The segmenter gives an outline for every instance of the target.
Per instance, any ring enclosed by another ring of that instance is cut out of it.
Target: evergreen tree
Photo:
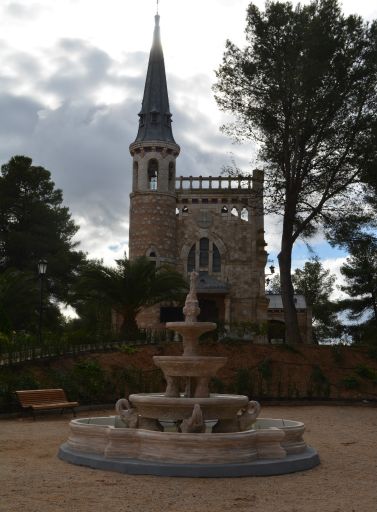
[[[361,341],[369,341],[364,338],[374,338],[374,343],[376,343],[377,331],[377,238],[371,235],[364,235],[363,239],[358,239],[356,243],[349,243],[349,250],[350,254],[345,263],[341,268],[341,272],[344,276],[346,280],[346,284],[341,289],[350,296],[350,299],[343,300],[341,304],[344,309],[348,312],[349,319],[359,323],[351,329],[355,339]]]
[[[246,32],[248,46],[242,51],[228,40],[222,64],[217,73],[216,96],[219,107],[236,115],[236,123],[227,127],[227,132],[239,139],[253,139],[259,141],[260,151],[259,156],[264,168],[266,181],[267,209],[283,214],[283,224],[279,262],[287,338],[291,342],[301,342],[294,303],[291,275],[292,247],[299,237],[308,237],[326,220],[330,222],[334,213],[356,211],[360,201],[360,191],[353,188],[371,169],[376,168],[377,150],[375,139],[377,124],[377,23],[366,24],[358,15],[344,17],[336,0],[318,0],[306,5],[267,1],[264,13],[251,3],[248,9]]]
[[[330,297],[334,290],[334,286],[336,278],[330,271],[325,269],[318,256],[315,256],[305,263],[303,269],[295,269],[292,279],[294,285],[295,293],[304,295],[307,303],[312,308],[313,330],[313,342],[318,343],[340,337],[342,329],[337,317],[337,306],[335,302],[331,301]]]
[[[23,156],[15,156],[6,164],[1,167],[0,184],[0,273],[10,268],[37,276],[37,264],[40,259],[45,259],[48,263],[46,279],[47,291],[56,300],[65,301],[69,300],[69,287],[73,280],[78,267],[84,259],[84,254],[74,249],[77,243],[72,240],[78,228],[72,220],[68,208],[63,206],[62,191],[55,188],[49,171],[39,166],[33,166],[31,158]]]

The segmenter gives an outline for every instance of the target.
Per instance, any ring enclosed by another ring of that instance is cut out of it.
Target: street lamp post
[[[40,346],[42,343],[42,336],[43,314],[43,290],[44,278],[46,273],[47,267],[47,261],[42,259],[38,262],[38,273],[40,281],[40,298],[39,319],[39,340]]]
[[[265,274],[265,278],[267,276],[269,276],[274,275],[275,271],[275,267],[272,263],[269,268],[270,269],[270,273],[269,274]],[[267,277],[266,280],[267,287],[269,285],[270,281],[269,277]]]

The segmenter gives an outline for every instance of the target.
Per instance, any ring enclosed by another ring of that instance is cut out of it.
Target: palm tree
[[[127,335],[127,338],[132,338],[138,331],[136,320],[136,316],[143,307],[150,306],[166,300],[181,300],[188,287],[186,281],[180,273],[169,267],[163,267],[156,268],[155,264],[145,257],[140,257],[131,261],[126,256],[122,259],[116,260],[116,267],[106,267],[100,261],[90,261],[84,269],[77,285],[77,296],[79,300],[76,304],[79,314],[89,304],[94,305],[103,312],[110,309],[119,314],[123,319],[121,334]]]

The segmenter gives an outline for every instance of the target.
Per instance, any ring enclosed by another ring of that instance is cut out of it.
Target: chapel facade
[[[229,327],[248,324],[267,326],[269,300],[265,292],[265,267],[267,260],[264,235],[263,194],[263,172],[256,169],[251,177],[198,176],[177,176],[176,170],[180,149],[174,138],[172,128],[172,115],[170,111],[163,53],[160,38],[159,15],[156,15],[153,42],[150,54],[137,134],[130,146],[133,169],[130,203],[129,259],[145,255],[158,265],[171,265],[186,276],[194,270],[198,272],[198,298],[201,311],[199,320],[220,322]],[[170,303],[143,310],[138,319],[139,326],[150,329],[161,327],[167,321],[180,320],[181,310]],[[267,336],[262,330],[254,337],[254,341],[267,342]]]

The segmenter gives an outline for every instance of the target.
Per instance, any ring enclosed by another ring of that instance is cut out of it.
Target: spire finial
[[[156,14],[158,15],[159,14],[158,10],[159,6],[159,0],[156,0],[157,2]]]

